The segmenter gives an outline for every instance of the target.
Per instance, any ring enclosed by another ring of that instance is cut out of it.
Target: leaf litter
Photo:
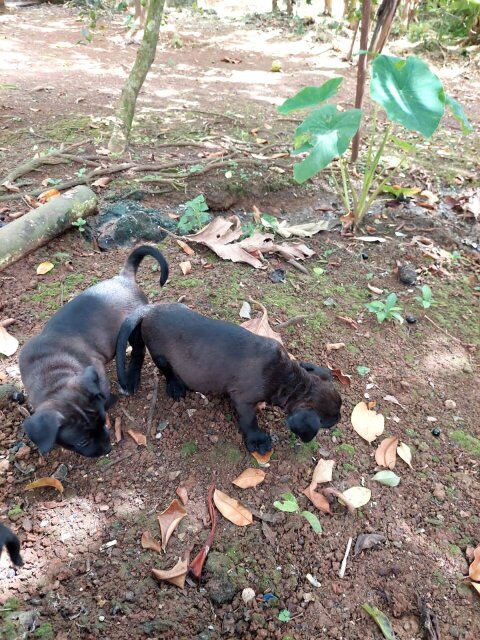
[[[243,322],[241,326],[246,329],[257,335],[274,339],[283,345],[282,339],[279,333],[275,332],[270,325],[267,310],[261,303],[251,300],[252,304],[260,309],[262,313],[262,315]]]
[[[384,535],[376,533],[368,533],[366,534],[359,534],[356,541],[354,551],[354,556],[359,555],[362,551],[373,548],[373,547],[385,542],[386,539]]]
[[[161,532],[162,542],[161,547],[164,552],[171,536],[181,520],[187,515],[187,512],[182,504],[176,499],[174,499],[167,508],[162,513],[157,516]]]
[[[186,578],[188,570],[188,554],[183,560],[179,558],[179,559],[175,566],[168,570],[164,570],[152,569],[152,573],[155,578],[160,581],[166,581],[180,588],[184,588]]]
[[[142,548],[155,551],[160,554],[162,552],[162,548],[160,544],[153,537],[149,531],[145,531],[142,535],[141,540],[141,544]]]
[[[394,436],[384,439],[379,445],[375,453],[375,460],[377,465],[391,469],[395,468],[396,461],[398,438]]]
[[[0,326],[0,353],[8,357],[12,356],[17,350],[19,345],[18,341],[15,337],[8,333],[4,326]]]
[[[412,459],[412,455],[410,447],[406,444],[404,443],[400,443],[397,447],[397,453],[400,458],[411,468],[413,468],[411,463]]]
[[[213,542],[216,531],[216,522],[217,524],[216,514],[213,502],[213,496],[215,489],[215,483],[211,483],[207,496],[207,505],[209,513],[211,529],[204,544],[197,555],[188,567],[188,571],[196,580],[200,579],[203,567]]]
[[[261,469],[249,468],[244,471],[236,478],[231,482],[235,485],[243,489],[251,488],[256,486],[264,481],[266,473]]]
[[[238,501],[219,490],[215,489],[213,496],[213,500],[217,508],[224,517],[237,526],[247,526],[253,523],[253,516],[251,512]]]
[[[369,408],[366,403],[362,401],[355,406],[352,412],[351,417],[352,426],[357,433],[369,443],[373,442],[376,438],[382,434],[384,430],[384,416]]]
[[[53,477],[44,477],[29,483],[25,486],[25,490],[32,490],[37,488],[50,487],[54,488],[63,494],[64,490],[63,484],[57,479]]]

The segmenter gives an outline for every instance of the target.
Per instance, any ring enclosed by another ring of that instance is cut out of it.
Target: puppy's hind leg
[[[187,387],[180,377],[176,374],[167,360],[162,356],[152,353],[152,358],[158,368],[164,375],[166,379],[166,389],[167,395],[173,399],[177,400],[186,397]]]
[[[255,405],[244,403],[234,400],[234,402],[238,415],[239,427],[243,435],[246,448],[250,452],[257,452],[263,455],[272,449],[272,443],[271,436],[260,428],[257,421]]]
[[[129,342],[132,347],[132,350],[126,375],[128,384],[128,393],[135,393],[139,387],[141,374],[141,369],[144,361],[146,349],[141,333],[141,325],[137,325],[129,336]]]

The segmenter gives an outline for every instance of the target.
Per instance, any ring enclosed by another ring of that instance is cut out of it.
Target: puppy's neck
[[[273,367],[273,371],[269,381],[267,402],[272,405],[280,407],[288,414],[294,410],[310,392],[313,383],[311,377],[308,372],[301,368],[295,360],[291,360],[285,351],[277,367]]]

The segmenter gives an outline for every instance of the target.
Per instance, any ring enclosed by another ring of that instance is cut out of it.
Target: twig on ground
[[[126,411],[124,407],[120,407],[123,413],[127,418],[129,420],[133,422],[136,420]]]
[[[159,382],[157,373],[155,371],[154,376],[154,385],[151,402],[148,415],[146,432],[152,437],[154,437],[153,417],[154,417],[155,410],[158,397],[158,390]]]
[[[476,351],[476,345],[471,343],[466,343],[461,340],[455,336],[452,335],[432,320],[429,316],[425,315],[425,319],[429,321],[432,325],[447,336],[460,344],[469,351]]]
[[[344,557],[342,561],[340,569],[338,574],[341,579],[343,579],[345,574],[348,556],[349,556],[353,540],[354,539],[350,537],[348,540],[346,549]]]
[[[291,318],[283,322],[279,323],[275,325],[275,329],[283,329],[293,325],[298,324],[310,317],[309,315],[299,315]]]
[[[114,466],[128,459],[135,453],[139,451],[140,447],[137,447],[129,452],[123,456],[112,461],[102,467],[102,471],[106,471],[113,467]]]

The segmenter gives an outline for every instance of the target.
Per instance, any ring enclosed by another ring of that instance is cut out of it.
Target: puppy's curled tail
[[[23,561],[20,555],[20,543],[18,537],[8,528],[2,524],[0,524],[0,556],[4,545],[8,552],[13,563],[18,566],[23,566]]]
[[[138,268],[144,257],[148,255],[154,257],[159,264],[161,269],[160,280],[160,285],[163,286],[168,279],[169,271],[168,263],[162,253],[157,248],[150,245],[143,245],[131,251],[133,252],[128,257],[120,273],[120,275],[135,279]]]
[[[117,338],[116,349],[116,367],[119,386],[122,392],[130,395],[133,391],[130,379],[125,367],[126,350],[129,337],[139,324],[140,325],[144,317],[151,309],[151,305],[142,305],[129,314],[122,324]]]

